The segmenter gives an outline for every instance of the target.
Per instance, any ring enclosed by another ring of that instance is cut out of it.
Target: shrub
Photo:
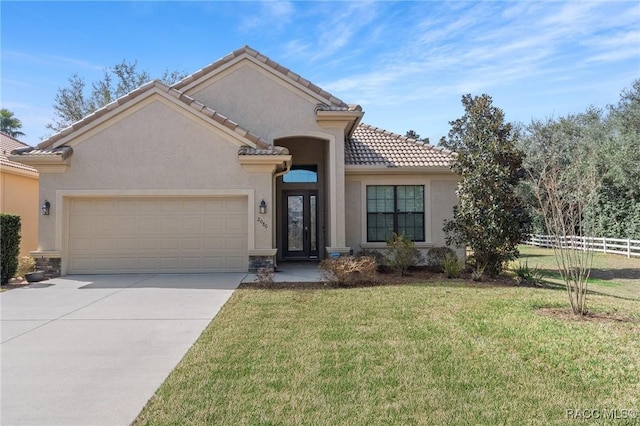
[[[35,271],[35,260],[31,257],[27,256],[19,257],[17,270],[14,276],[17,277],[22,277],[24,278],[26,274]]]
[[[399,272],[403,277],[408,270],[410,266],[415,266],[420,260],[420,251],[415,247],[415,243],[409,238],[402,234],[393,233],[393,237],[386,241],[388,249],[385,257],[387,262],[394,271]]]
[[[341,285],[354,285],[360,283],[368,283],[375,282],[377,265],[376,261],[373,257],[363,256],[356,257],[350,256],[335,258],[329,258],[325,259],[320,263],[319,267],[324,273],[326,279],[330,282]]]
[[[369,249],[362,249],[357,256],[360,257],[368,257],[373,258],[376,262],[378,272],[382,272],[385,267],[385,261],[383,253],[377,250]]]
[[[462,265],[455,254],[446,257],[443,262],[443,269],[444,275],[448,278],[457,278],[461,276],[462,270]]]
[[[528,266],[528,262],[526,260],[525,263],[519,262],[517,266],[513,267],[512,270],[516,275],[515,279],[518,284],[536,284],[541,282],[542,278],[542,274],[540,270],[536,267],[532,268]]]
[[[445,264],[447,258],[451,257],[455,257],[457,261],[457,256],[454,250],[449,247],[434,247],[430,249],[426,256],[426,262],[427,266],[435,272],[444,272]]]
[[[0,213],[0,285],[7,284],[9,280],[13,277],[18,267],[18,259],[20,247],[20,240],[21,222],[19,216],[10,214]]]

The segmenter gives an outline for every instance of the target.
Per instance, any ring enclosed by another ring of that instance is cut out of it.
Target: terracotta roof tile
[[[61,146],[51,150],[45,149],[39,149],[31,147],[27,147],[13,150],[10,155],[24,156],[37,157],[52,157],[59,156],[62,160],[69,158],[73,153],[73,148],[68,146]]]
[[[30,148],[30,146],[12,137],[0,132],[0,164],[5,167],[13,168],[26,171],[37,172],[36,169],[30,166],[9,160],[7,157],[11,154],[11,152],[17,149],[21,149]]]
[[[354,165],[396,167],[439,167],[448,168],[452,159],[455,154],[448,150],[428,144],[368,125],[361,124],[355,130],[351,138],[347,141],[345,149],[345,164]]]
[[[179,90],[206,74],[216,69],[221,67],[240,56],[245,55],[252,57],[268,66],[277,72],[295,81],[322,97],[328,100],[333,106],[348,106],[343,101],[320,88],[320,87],[310,82],[294,72],[276,62],[252,48],[247,46],[238,49],[205,67],[186,77],[173,85],[172,87]]]
[[[284,147],[278,146],[270,146],[267,148],[258,149],[247,146],[239,147],[238,155],[288,155],[289,153],[288,149]]]

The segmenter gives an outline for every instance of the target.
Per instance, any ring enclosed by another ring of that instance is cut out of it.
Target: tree
[[[640,79],[634,82],[631,89],[623,90],[617,105],[608,106],[608,116],[602,121],[608,137],[597,140],[599,171],[602,175],[602,180],[595,204],[590,208],[588,216],[594,223],[594,234],[604,237],[640,239],[640,180]]]
[[[527,159],[527,170],[530,177],[529,182],[530,189],[536,200],[534,205],[553,241],[552,245],[559,270],[574,314],[583,315],[587,313],[587,286],[593,255],[592,245],[584,243],[585,239],[593,236],[594,221],[588,217],[589,210],[596,204],[602,174],[598,169],[597,157],[598,145],[590,142],[606,135],[602,131],[600,111],[591,110],[579,116],[571,116],[559,120],[535,121],[528,127],[529,135],[527,139],[534,154]],[[575,236],[582,236],[580,240]]]
[[[24,136],[25,134],[18,130],[23,127],[21,122],[18,118],[14,117],[14,113],[3,107],[0,111],[0,132],[4,133],[9,136],[16,138],[17,137]]]
[[[515,259],[519,255],[517,246],[529,232],[530,219],[524,204],[515,192],[515,187],[524,176],[523,153],[515,146],[518,136],[509,123],[504,123],[504,114],[502,110],[492,105],[492,98],[486,94],[474,97],[468,94],[461,98],[466,113],[460,118],[450,123],[452,127],[447,138],[440,141],[445,147],[458,153],[450,167],[461,176],[457,191],[459,204],[454,208],[454,219],[446,221],[444,227],[447,243],[470,247],[473,252],[474,278],[479,279],[485,271],[491,276],[499,274],[507,261]]]
[[[146,71],[138,71],[137,66],[137,61],[130,62],[124,61],[104,70],[104,74],[101,80],[92,83],[90,94],[85,91],[86,84],[85,79],[76,74],[72,75],[69,79],[69,86],[58,89],[53,107],[55,116],[54,122],[47,124],[48,128],[58,132],[77,121],[132,91],[151,80],[150,74]],[[165,71],[159,80],[170,85],[183,78],[187,75],[177,71]]]
[[[427,143],[427,144],[430,143],[429,138],[421,138],[419,134],[413,130],[410,130],[405,133],[405,137],[413,139]]]

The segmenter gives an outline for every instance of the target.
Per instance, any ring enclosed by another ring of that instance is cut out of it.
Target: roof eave
[[[449,166],[418,166],[412,167],[402,166],[392,167],[394,166],[374,165],[345,165],[345,174],[427,174],[455,174],[450,168]]]
[[[320,126],[333,127],[339,126],[344,128],[345,136],[350,137],[359,124],[364,115],[363,111],[352,110],[340,111],[328,111],[316,110],[316,120]]]

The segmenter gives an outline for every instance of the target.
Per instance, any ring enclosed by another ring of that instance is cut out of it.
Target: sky
[[[640,1],[446,1],[368,1],[305,1],[233,2],[143,1],[45,2],[1,0],[0,5],[1,40],[0,106],[13,112],[23,125],[21,140],[33,146],[52,133],[45,125],[52,122],[55,96],[73,74],[83,77],[88,85],[102,78],[105,69],[123,61],[137,61],[138,68],[157,78],[166,70],[191,74],[246,44],[348,103],[361,105],[365,113],[362,122],[404,135],[410,129],[435,143],[450,130],[449,122],[463,116],[461,96],[489,94],[495,105],[503,110],[508,122],[521,123],[583,112],[590,106],[601,108],[617,103],[621,92],[640,77]]]

